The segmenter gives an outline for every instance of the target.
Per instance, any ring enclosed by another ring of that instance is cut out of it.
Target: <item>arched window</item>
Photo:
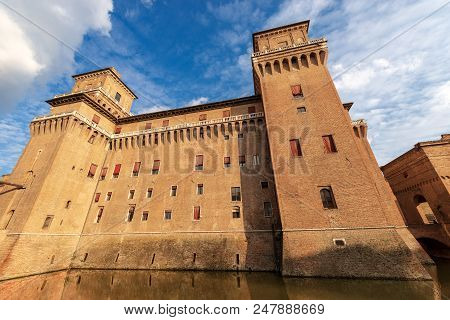
[[[335,209],[337,208],[333,193],[331,187],[322,187],[320,191],[320,195],[322,200],[323,208],[328,209]]]

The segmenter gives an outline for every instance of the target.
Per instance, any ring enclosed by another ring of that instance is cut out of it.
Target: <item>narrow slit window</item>
[[[302,152],[301,148],[300,141],[299,139],[291,139],[290,142],[291,155],[294,157],[300,157],[302,156]]]
[[[153,193],[153,189],[152,188],[148,188],[147,191],[146,196],[147,198],[151,198]]]
[[[71,205],[71,201],[69,199],[66,203],[65,208],[68,209],[69,209]]]
[[[95,196],[94,202],[99,202],[101,194],[102,193],[96,193]]]
[[[107,174],[108,169],[109,168],[105,167],[103,168],[102,168],[100,176],[100,180],[105,180],[105,178]]]
[[[98,223],[96,224],[100,223],[103,213],[104,209],[104,207],[99,207],[96,218],[95,223]]]
[[[135,207],[133,206],[131,206],[128,211],[127,216],[126,222],[127,220],[127,222],[131,222],[133,220],[135,211]]]
[[[203,195],[204,191],[204,189],[203,184],[197,184],[197,195]]]
[[[332,135],[326,135],[322,137],[324,148],[324,152],[327,153],[333,153],[337,152],[337,149]]]
[[[147,221],[148,219],[149,214],[148,211],[144,211],[142,215],[142,221]]]
[[[48,229],[50,226],[53,220],[54,216],[53,215],[50,215],[46,216],[46,217],[44,221],[44,225],[43,223],[42,229]]]

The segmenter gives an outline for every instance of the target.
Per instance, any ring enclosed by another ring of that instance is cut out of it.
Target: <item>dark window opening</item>
[[[127,217],[126,221],[129,222],[131,222],[133,220],[135,211],[135,207],[133,206],[131,206],[128,211]]]
[[[203,184],[198,184],[197,187],[197,195],[203,195],[204,191],[204,189]]]
[[[90,178],[93,178],[95,175],[97,169],[97,165],[95,164],[91,164],[90,167],[89,171],[87,176]]]
[[[245,155],[240,155],[239,158],[239,165],[240,167],[244,167],[246,162]]]
[[[128,199],[130,200],[134,199],[135,191],[136,190],[130,190],[129,192]]]
[[[234,201],[241,201],[241,196],[240,187],[232,187],[231,190],[231,200]]]
[[[175,197],[177,194],[177,186],[173,186],[171,187],[170,196]]]
[[[96,193],[95,195],[94,202],[99,202],[101,194],[102,193]]]
[[[261,181],[261,188],[263,189],[267,189],[268,187],[268,182],[266,181]]]
[[[43,224],[42,229],[48,229],[50,226],[53,220],[54,216],[52,215],[48,215],[45,219]]]
[[[229,157],[224,157],[224,168],[229,168],[231,165],[231,158]]]
[[[322,187],[320,191],[321,201],[322,199],[323,208],[328,209],[336,209],[337,207],[333,193],[331,187]]]
[[[115,95],[115,100],[118,102],[120,102],[121,96],[121,94],[117,92]]]
[[[133,169],[132,175],[136,177],[139,175],[140,168],[141,166],[141,162],[135,162]]]
[[[172,211],[170,210],[165,210],[164,215],[164,219],[167,220],[171,220],[172,216]]]
[[[300,157],[302,156],[302,152],[301,148],[300,141],[299,139],[291,139],[290,142],[291,155],[294,157]]]
[[[324,149],[325,153],[332,153],[337,152],[337,149],[332,135],[324,135],[326,136],[322,136],[323,143],[324,145]]]
[[[306,107],[301,106],[303,107],[298,107],[297,109],[297,113],[306,113]]]
[[[160,168],[160,160],[154,160],[152,171],[153,176],[154,175],[159,174]]]
[[[99,223],[102,217],[104,209],[104,207],[99,207],[95,223]]]
[[[233,207],[232,211],[232,215],[233,219],[239,219],[240,217],[240,207],[238,206],[234,206],[236,207]]]
[[[203,155],[196,155],[195,168],[195,170],[199,171],[203,170]]]
[[[148,188],[147,191],[146,196],[147,198],[151,198],[152,197],[153,189],[152,188]]]
[[[149,213],[146,211],[144,211],[142,215],[142,221],[147,221],[148,219]]]

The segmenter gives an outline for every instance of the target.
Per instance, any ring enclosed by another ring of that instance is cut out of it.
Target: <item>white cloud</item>
[[[141,0],[142,5],[146,7],[147,8],[149,8],[153,6],[156,1],[157,0]]]
[[[95,31],[107,36],[111,29],[110,13],[113,9],[112,0],[101,0],[97,1],[81,0],[65,1],[63,4],[58,0],[32,1],[19,0],[17,1],[6,1],[13,11],[5,6],[0,6],[0,34],[2,38],[2,44],[0,44],[0,72],[2,79],[0,86],[0,95],[2,99],[0,111],[10,111],[21,99],[32,86],[43,85],[73,71],[74,61],[74,52],[53,38],[40,28],[45,30],[71,47],[76,49],[81,45],[84,35],[90,31]],[[35,25],[27,21],[24,17],[32,21]]]
[[[193,106],[207,103],[210,100],[206,97],[198,97],[200,98],[196,98],[187,103],[186,106]]]
[[[166,106],[154,105],[156,106],[147,107],[143,107],[139,109],[139,114],[150,113],[151,113],[168,110],[171,109],[170,107]]]

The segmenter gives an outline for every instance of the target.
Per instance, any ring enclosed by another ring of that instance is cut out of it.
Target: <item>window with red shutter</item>
[[[225,118],[230,117],[230,110],[227,110],[223,111],[223,117]]]
[[[195,170],[203,170],[203,155],[196,155],[195,166]]]
[[[224,157],[224,166],[225,168],[229,168],[231,165],[231,158],[229,157]]]
[[[302,155],[302,153],[299,139],[294,139],[290,140],[291,155],[295,157],[301,157]]]
[[[256,110],[255,106],[251,106],[249,107],[248,108],[248,113],[251,114],[256,112]]]
[[[152,171],[152,175],[153,173],[154,175],[159,173],[160,167],[160,160],[154,160]]]
[[[109,168],[106,167],[102,168],[100,178],[100,180],[104,180],[107,174],[108,169]]]
[[[95,196],[95,202],[99,202],[101,194],[102,193],[96,193]]]
[[[93,164],[91,164],[88,174],[88,177],[93,178],[95,175],[97,167],[97,165]]]
[[[114,169],[113,176],[114,178],[118,178],[118,177],[120,173],[121,168],[121,164],[116,164]]]
[[[151,129],[152,127],[152,123],[146,123],[145,126],[145,130]]]
[[[299,97],[303,97],[303,93],[302,90],[301,85],[294,85],[292,86],[291,87],[292,95],[297,98]]]
[[[165,127],[169,126],[169,120],[163,120],[163,122],[162,126]]]
[[[324,146],[324,152],[327,153],[332,153],[337,152],[336,146],[332,135],[325,135],[327,136],[322,136],[322,138]]]
[[[92,121],[97,124],[99,123],[100,119],[101,118],[97,115],[93,115]]]
[[[199,121],[203,121],[207,120],[207,115],[205,114],[200,114],[199,117]]]
[[[116,127],[114,133],[116,134],[120,134],[122,129],[121,127]]]
[[[142,162],[135,162],[133,169],[132,175],[134,176],[138,176],[139,174],[141,163]]]
[[[195,206],[194,209],[194,220],[200,220],[200,206]]]

